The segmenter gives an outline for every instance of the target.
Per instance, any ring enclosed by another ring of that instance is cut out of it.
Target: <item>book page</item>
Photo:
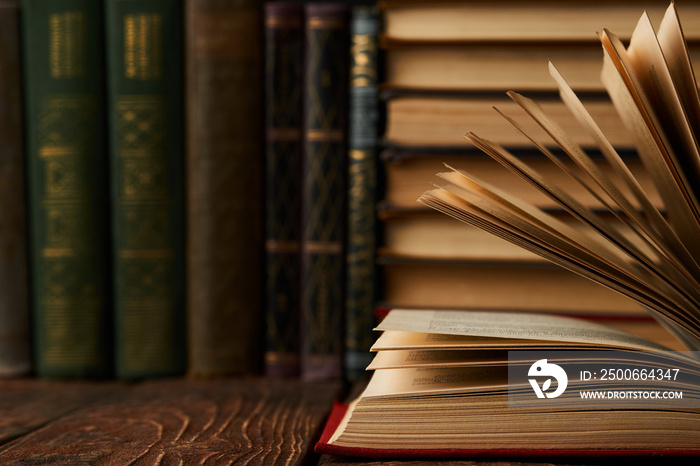
[[[657,33],[657,37],[679,96],[694,134],[700,134],[700,102],[695,75],[690,59],[689,52],[675,5],[671,3],[664,16]]]
[[[383,351],[422,350],[505,350],[526,349],[530,350],[558,348],[562,346],[593,347],[592,344],[576,342],[547,341],[528,339],[484,337],[480,336],[430,333],[387,330],[380,334],[370,351],[378,352]]]
[[[578,145],[573,142],[556,122],[548,116],[536,102],[514,92],[509,92],[508,95],[526,111],[550,136],[557,144],[576,164],[582,170],[596,183],[588,188],[592,191],[599,188],[618,206],[626,212],[634,211],[634,207],[624,194],[606,173],[602,171]],[[611,207],[606,204],[607,209]]]
[[[506,366],[493,367],[425,369],[415,368],[387,369],[374,372],[370,382],[363,393],[361,398],[391,395],[411,395],[452,392],[467,393],[484,393],[505,392],[508,388],[508,372]]]
[[[601,267],[601,262],[586,252],[563,245],[560,240],[535,225],[524,222],[515,213],[495,204],[491,204],[474,193],[461,193],[459,197],[439,187],[423,195],[419,200],[429,206],[463,221],[490,232],[517,245],[525,248],[567,269],[584,276],[634,299],[647,308],[664,315],[688,332],[697,333],[697,313],[693,304],[685,301],[687,297],[672,289],[659,278],[645,273],[642,269],[625,273],[615,272],[609,267]],[[653,287],[652,282],[661,287],[661,293]],[[477,206],[487,204],[482,208]]]
[[[474,225],[541,256],[554,263],[582,276],[586,277],[632,298],[650,309],[660,312],[673,312],[674,306],[665,301],[663,297],[649,289],[648,283],[639,281],[639,277],[626,276],[628,283],[631,279],[635,284],[629,283],[632,287],[626,286],[620,281],[620,274],[612,275],[592,266],[587,254],[570,254],[574,250],[569,247],[567,253],[536,237],[540,230],[531,225],[521,224],[524,230],[515,227],[510,224],[495,217],[485,210],[480,209],[463,199],[442,188],[438,188],[424,194],[419,200],[426,205],[451,216],[461,221]],[[502,214],[504,209],[498,209]],[[509,218],[513,218],[512,213]]]
[[[482,218],[488,218],[492,228],[500,227],[509,233],[511,237],[519,237],[523,240],[527,240],[554,255],[566,260],[574,267],[584,265],[597,276],[598,282],[602,276],[607,281],[617,282],[612,285],[615,289],[622,287],[646,302],[657,303],[664,309],[682,308],[687,306],[683,296],[660,277],[651,260],[641,257],[642,253],[635,248],[631,256],[639,260],[647,266],[647,271],[632,264],[630,256],[625,256],[621,251],[603,239],[609,235],[618,245],[622,244],[633,248],[631,244],[585,209],[580,210],[589,220],[589,224],[596,226],[601,235],[585,235],[583,230],[576,230],[561,224],[545,213],[494,187],[481,186],[478,182],[462,172],[458,173],[437,174],[452,183],[443,188],[458,196],[477,210]],[[547,190],[557,191],[554,186],[546,185]],[[653,276],[648,270],[656,272]],[[657,304],[648,304],[651,308]]]
[[[637,90],[641,85],[636,83],[629,71],[631,67],[625,48],[612,33],[606,31],[601,37],[604,53],[604,59],[601,78],[611,98],[623,121],[638,140],[638,151],[662,198],[669,216],[670,221],[684,245],[694,257],[700,257],[700,244],[697,240],[700,235],[700,230],[696,221],[694,209],[690,208],[691,203],[683,189],[683,184],[678,174],[677,166],[673,164],[669,141],[664,134],[658,130],[661,128],[657,118],[647,110],[651,107],[642,94]]]
[[[649,243],[648,238],[653,242],[653,246],[666,263],[671,264],[661,270],[679,281],[692,281],[692,289],[700,290],[700,287],[694,277],[700,277],[700,269],[691,258],[687,256],[687,251],[660,212],[653,204],[625,163],[604,135],[596,123],[554,65],[550,62],[550,73],[557,83],[560,90],[560,95],[563,101],[581,123],[587,127],[596,140],[606,159],[639,201],[648,220],[648,224],[634,211],[627,214],[632,222],[630,226],[645,243]],[[681,262],[685,265],[690,267],[693,273],[689,275],[679,263],[672,252],[686,256]],[[672,245],[669,249],[668,243]]]
[[[662,346],[627,333],[589,321],[550,315],[509,313],[505,312],[410,310],[394,309],[386,317],[375,330],[393,330],[428,333],[442,333],[446,334],[553,341],[588,343],[604,346],[612,346],[631,349],[654,350],[664,350]]]
[[[471,203],[478,208],[489,211],[489,213],[511,225],[522,228],[519,220],[529,223],[541,230],[542,239],[544,244],[563,250],[571,248],[584,252],[595,254],[597,259],[605,261],[614,268],[628,260],[618,250],[609,247],[597,237],[585,235],[584,231],[575,228],[562,222],[543,211],[522,201],[518,198],[476,179],[462,171],[446,172],[437,175],[451,183],[443,188]],[[503,206],[508,212],[501,212],[498,206]],[[476,197],[469,196],[472,192]],[[489,204],[482,201],[490,200]],[[456,191],[452,185],[459,188]]]
[[[634,245],[629,242],[613,228],[609,227],[607,223],[603,221],[593,212],[584,206],[566,192],[553,184],[534,170],[504,149],[471,133],[464,136],[475,145],[507,168],[523,178],[556,201],[566,210],[584,223],[592,227],[601,235],[616,244],[624,245],[634,255],[645,257]],[[538,146],[540,150],[548,156],[546,149]],[[602,237],[595,242],[602,245]],[[610,211],[615,213],[614,208]]]
[[[377,370],[407,368],[437,368],[488,367],[516,365],[530,365],[532,360],[527,358],[512,354],[505,350],[403,350],[381,351],[377,353],[367,370]],[[597,347],[580,350],[567,347],[565,351],[554,350],[546,348],[547,353],[537,353],[546,355],[549,361],[565,364],[621,363],[641,365],[650,364],[661,368],[661,363],[672,364],[683,364],[684,371],[691,372],[696,376],[700,376],[700,366],[695,358],[697,354],[688,352],[683,353],[639,351],[601,349]],[[532,348],[520,348],[519,351],[527,351],[529,356]]]
[[[640,91],[644,93],[664,132],[668,138],[672,148],[671,154],[673,163],[677,165],[680,177],[697,218],[700,218],[700,205],[693,187],[697,186],[700,172],[700,156],[697,141],[688,120],[660,45],[648,16],[644,14],[640,19],[627,50],[629,61],[642,88]]]
[[[453,173],[439,173],[438,176],[477,195],[481,198],[490,199],[493,203],[501,205],[517,216],[552,235],[575,250],[588,253],[615,269],[635,275],[639,273],[626,267],[632,257],[646,264],[651,268],[655,268],[654,259],[648,257],[614,228],[581,205],[571,205],[572,209],[580,212],[584,222],[596,230],[575,228],[560,221],[556,218],[504,191],[477,179],[463,171],[453,169]],[[537,176],[547,190],[554,192],[559,191],[555,186],[547,184],[543,177]],[[516,218],[506,218],[494,212],[494,215],[515,226],[522,228],[522,226],[514,223]],[[443,188],[461,197],[463,192],[456,192],[449,185]],[[556,244],[545,239],[545,244],[555,246]],[[527,167],[531,174],[537,173]],[[604,240],[609,239],[612,243]]]
[[[406,368],[410,367],[417,368],[463,367],[474,367],[508,365],[508,351],[498,350],[435,350],[403,350],[381,351],[375,355],[367,370]]]
[[[628,287],[657,301],[663,301],[667,298],[672,300],[672,305],[684,306],[683,298],[664,281],[658,279],[659,273],[655,264],[621,235],[600,221],[594,223],[605,236],[595,235],[587,235],[585,230],[572,228],[538,209],[495,187],[484,185],[462,172],[439,173],[437,175],[451,182],[445,189],[462,198],[484,213],[492,216],[503,222],[505,230],[513,228],[512,233],[524,237],[557,254],[588,266]],[[650,270],[655,272],[656,276],[644,273],[640,268],[632,266],[630,257],[640,261]],[[619,249],[603,239],[609,234],[618,247],[628,249]],[[455,185],[464,188],[458,190]],[[629,256],[625,255],[622,251],[628,252]]]

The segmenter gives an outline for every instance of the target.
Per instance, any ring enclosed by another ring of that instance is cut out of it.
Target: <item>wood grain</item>
[[[81,462],[93,464],[272,464],[299,464],[317,459],[307,457],[330,408],[333,398],[338,395],[340,384],[333,382],[311,384],[293,380],[237,379],[215,380],[165,380],[144,382],[124,388],[108,398],[62,417],[0,449],[0,464],[63,464]]]
[[[0,382],[0,445],[36,429],[72,411],[86,406],[108,396],[124,385],[116,382],[105,383],[89,382],[65,382],[29,379],[9,379]]]

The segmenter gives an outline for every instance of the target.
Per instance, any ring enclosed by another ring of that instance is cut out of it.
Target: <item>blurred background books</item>
[[[362,377],[376,319],[388,308],[495,309],[562,313],[598,319],[676,348],[678,344],[632,301],[483,233],[431,212],[416,201],[445,164],[469,169],[489,181],[509,184],[523,197],[557,215],[557,207],[527,185],[496,166],[461,137],[470,130],[513,150],[547,173],[549,161],[528,149],[529,141],[508,126],[490,107],[508,110],[507,89],[533,95],[596,158],[593,142],[564,110],[547,70],[548,59],[556,64],[641,180],[649,183],[629,137],[603,91],[599,76],[602,53],[596,33],[606,26],[627,40],[644,8],[657,24],[667,5],[651,2],[388,1],[323,3],[196,0],[176,1],[11,0],[0,3],[0,356],[0,374],[57,377],[141,378],[168,375],[263,374],[312,378]],[[678,4],[692,58],[700,55],[700,1]]]

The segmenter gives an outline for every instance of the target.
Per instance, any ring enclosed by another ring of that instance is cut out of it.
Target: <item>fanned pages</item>
[[[585,207],[567,192],[566,186],[557,186],[502,147],[471,133],[465,135],[475,146],[546,194],[580,222],[580,228],[573,228],[535,207],[458,169],[438,174],[444,185],[424,194],[419,201],[446,214],[490,232],[583,276],[628,296],[643,305],[690,349],[700,350],[700,240],[700,205],[698,201],[700,158],[696,135],[700,106],[696,84],[675,6],[670,4],[657,35],[646,13],[641,17],[627,48],[607,29],[600,35],[604,56],[601,78],[618,112],[635,139],[639,155],[663,200],[663,212],[655,207],[623,160],[554,65],[550,63],[550,73],[559,88],[561,99],[596,142],[603,158],[590,157],[533,101],[514,92],[507,93],[551,138],[561,150],[555,154],[529,136],[518,122],[506,115],[505,119],[532,141],[533,145],[569,176],[571,184],[579,184],[600,202],[600,208],[612,214],[632,235],[625,234],[595,210]]]

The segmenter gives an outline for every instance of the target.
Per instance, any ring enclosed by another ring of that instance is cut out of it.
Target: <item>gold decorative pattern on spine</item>
[[[314,29],[345,29],[345,21],[341,18],[332,18],[320,17],[312,16],[307,19],[307,27]]]
[[[73,94],[60,96],[51,95],[42,102],[38,118],[40,145],[38,151],[40,158],[61,157],[68,157],[72,158],[84,150],[91,136],[84,131],[85,124],[89,123],[94,114],[96,104],[94,98],[86,94]]]
[[[161,79],[163,67],[163,53],[162,34],[163,20],[161,15],[156,13],[143,13],[141,14],[129,14],[124,16],[124,74],[126,78],[145,81]]]
[[[292,18],[285,16],[271,16],[266,19],[266,26],[271,28],[286,29],[299,28],[301,25],[301,20],[298,18]]]
[[[49,62],[50,76],[55,79],[61,79],[83,77],[86,71],[86,39],[85,16],[82,11],[67,11],[49,15]]]
[[[344,132],[340,129],[325,130],[321,129],[311,129],[306,131],[306,138],[310,141],[319,141],[342,142],[344,139]]]
[[[322,254],[341,254],[343,250],[343,246],[341,242],[313,242],[309,241],[304,243],[303,247],[305,252],[311,253]]]

